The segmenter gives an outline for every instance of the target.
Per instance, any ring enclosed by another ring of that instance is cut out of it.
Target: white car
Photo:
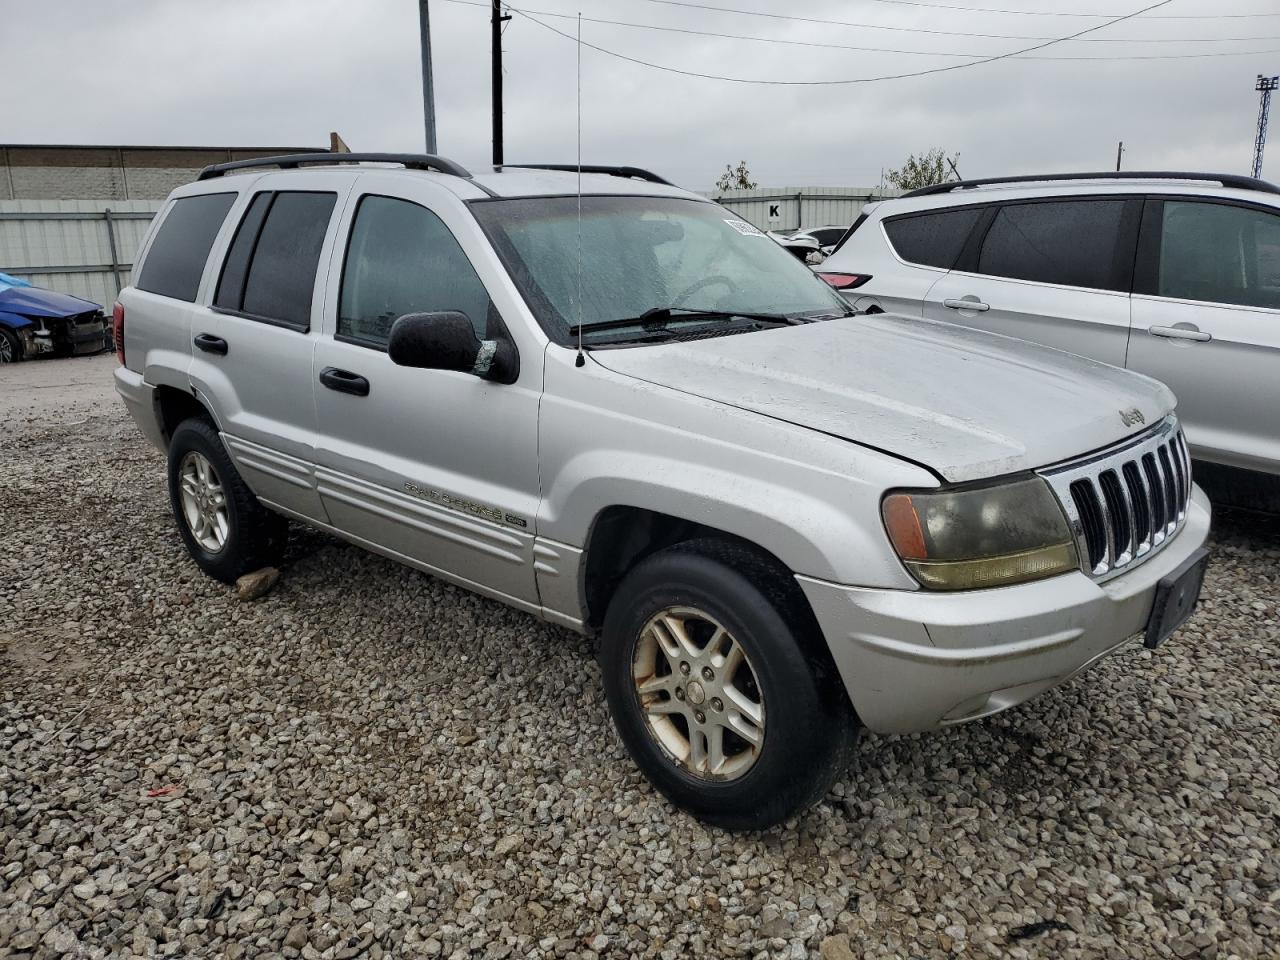
[[[1193,457],[1232,467],[1280,475],[1280,187],[1252,178],[1216,174],[1124,173],[1060,175],[944,183],[868,207],[844,241],[821,266],[820,273],[862,312],[905,313],[1030,340],[1150,375],[1172,387]]]

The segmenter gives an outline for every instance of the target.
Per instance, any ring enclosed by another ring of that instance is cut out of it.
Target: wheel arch
[[[625,504],[612,504],[597,512],[588,532],[580,565],[580,586],[585,626],[593,633],[600,628],[609,602],[625,575],[646,558],[662,550],[680,544],[707,541],[745,549],[755,555],[785,582],[788,593],[794,592],[792,599],[801,604],[816,628],[816,617],[794,578],[795,573],[777,554],[752,540],[727,530],[683,517],[648,508]]]
[[[165,446],[169,444],[174,432],[183,421],[193,418],[207,419],[217,429],[217,421],[212,412],[194,391],[188,392],[173,386],[161,384],[155,387],[152,396],[157,421]]]

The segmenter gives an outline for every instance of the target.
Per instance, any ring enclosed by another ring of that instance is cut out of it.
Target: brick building
[[[318,148],[280,147],[243,148],[147,146],[99,146],[0,144],[0,200],[163,200],[174,187],[190,181],[201,168],[214,163],[288,153],[315,152]]]

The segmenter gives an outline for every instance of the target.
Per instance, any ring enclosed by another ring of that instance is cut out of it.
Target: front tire
[[[193,559],[209,575],[229,584],[246,573],[280,562],[287,538],[287,520],[264,507],[243,482],[230,459],[213,424],[203,418],[193,418],[182,422],[175,430],[169,445],[168,476],[171,505],[182,539]]]
[[[705,540],[666,549],[642,561],[624,578],[607,609],[601,638],[600,659],[609,708],[628,752],[652,783],[674,804],[717,826],[735,830],[768,828],[816,803],[848,765],[859,727],[812,617],[789,573],[745,546]]]
[[[0,328],[0,364],[20,362],[23,358],[23,349],[20,341],[16,335],[5,329]]]

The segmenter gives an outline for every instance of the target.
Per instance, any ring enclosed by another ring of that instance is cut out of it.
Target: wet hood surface
[[[592,351],[592,358],[613,371],[853,441],[927,466],[950,482],[963,482],[1037,468],[1082,455],[1141,432],[1173,410],[1174,397],[1165,385],[1144,376],[1023,341],[921,319],[881,313],[687,342]],[[1138,410],[1144,422],[1126,425],[1120,413]]]

